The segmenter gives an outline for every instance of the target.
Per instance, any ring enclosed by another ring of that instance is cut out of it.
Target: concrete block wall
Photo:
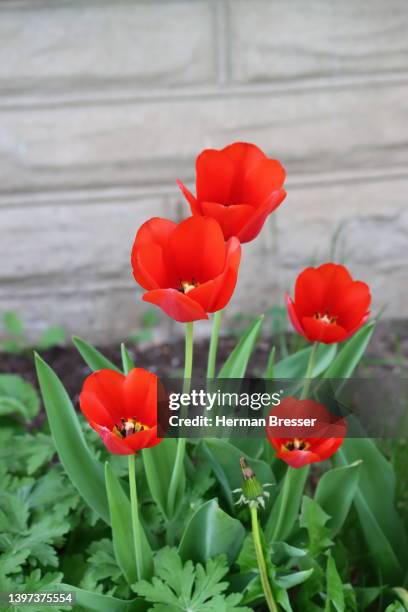
[[[375,309],[387,304],[387,317],[408,316],[408,5],[406,0],[348,0],[342,3],[323,0],[55,0],[1,0],[0,15],[0,312],[13,308],[24,317],[33,336],[50,322],[59,324],[94,341],[107,342],[125,337],[143,312],[140,293],[130,274],[129,254],[135,231],[146,218],[156,215],[179,218],[188,212],[175,184],[176,177],[193,186],[195,156],[203,147],[219,147],[236,140],[250,140],[284,162],[288,173],[288,198],[267,223],[258,241],[245,246],[241,277],[230,311],[259,312],[281,299],[300,269],[311,262],[327,261],[336,231],[340,230],[337,252],[355,275],[371,284],[375,298]]]

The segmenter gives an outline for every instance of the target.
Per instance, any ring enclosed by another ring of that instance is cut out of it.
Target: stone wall
[[[1,0],[0,9],[0,311],[15,309],[25,318],[33,336],[48,323],[57,323],[92,340],[105,341],[124,337],[144,310],[129,270],[129,251],[138,224],[153,215],[180,217],[187,212],[174,181],[177,177],[193,185],[195,156],[203,147],[221,147],[234,140],[252,141],[283,161],[288,171],[288,198],[268,221],[259,240],[246,246],[241,278],[230,311],[260,312],[289,289],[298,270],[311,262],[327,260],[335,242],[337,259],[348,264],[354,275],[371,283],[377,309],[387,304],[387,317],[408,316],[408,147],[408,5],[406,0],[349,0],[341,2],[322,0],[109,0]]]

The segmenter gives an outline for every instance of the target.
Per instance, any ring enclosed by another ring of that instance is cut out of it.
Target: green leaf
[[[293,528],[297,519],[307,476],[309,472],[308,466],[298,469],[292,468],[288,468],[285,476],[283,477],[280,491],[274,503],[272,510],[265,526],[265,536],[268,542],[273,538],[275,541],[286,540]],[[282,503],[285,503],[283,486],[285,477],[289,479],[285,506],[283,517],[279,530],[276,533],[276,527],[279,516],[281,512]]]
[[[363,327],[353,336],[349,340],[345,342],[339,353],[325,373],[323,377],[329,379],[344,378],[349,378],[352,374],[360,361],[365,351],[373,333],[375,326],[375,322],[371,322]]]
[[[244,528],[240,522],[226,514],[219,506],[216,500],[214,499],[206,502],[196,511],[187,525],[182,537],[179,548],[179,553],[182,559],[186,560],[190,559],[196,562],[205,562],[216,555],[225,554],[229,564],[233,563],[239,553],[241,547],[245,536],[245,532]]]
[[[142,454],[146,477],[150,492],[152,497],[159,507],[164,516],[168,518],[167,504],[168,496],[168,492],[177,451],[177,441],[168,437],[155,447],[143,449]],[[182,503],[185,486],[185,476],[183,471],[181,480],[179,486],[178,500],[176,500],[176,509]]]
[[[66,391],[60,380],[50,367],[36,353],[35,358],[36,370],[53,439],[61,462],[72,483],[87,503],[105,522],[109,524],[109,513],[108,502],[106,493],[103,467],[91,454],[87,446],[74,409]]]
[[[331,518],[328,522],[328,526],[333,535],[337,534],[340,530],[349,512],[358,484],[358,480],[361,461],[357,461],[349,465],[332,469],[323,474],[318,483],[315,494],[315,499],[321,507]]]
[[[102,594],[85,590],[72,585],[61,583],[63,584],[58,585],[61,590],[74,593],[76,598],[76,604],[86,610],[98,612],[136,612],[148,610],[148,606],[142,599],[138,598],[128,601]]]
[[[133,545],[130,545],[132,530],[131,512],[130,501],[124,492],[120,483],[117,477],[114,473],[108,462],[105,462],[105,472],[106,486],[111,520],[113,543],[116,560],[124,575],[129,585],[133,584],[137,579],[135,551]],[[150,578],[153,570],[153,556],[141,524],[140,526],[142,537],[142,565],[141,570],[143,578]]]
[[[195,567],[190,559],[183,563],[176,550],[166,547],[157,554],[155,560],[155,575],[150,583],[146,581],[140,581],[134,587],[137,592],[153,605],[149,609],[159,612],[182,610],[194,612],[207,611],[228,612],[232,610],[249,611],[249,609],[235,606],[241,601],[242,596],[238,594],[225,595],[224,592],[228,586],[228,581],[221,582],[222,578],[228,573],[228,567],[223,556],[208,560],[204,566],[198,563]]]
[[[218,375],[218,378],[229,378],[236,379],[243,378],[250,358],[255,346],[263,321],[263,315],[261,315],[249,326],[228,358],[222,367]]]
[[[274,371],[274,378],[278,379],[283,378],[305,378],[310,357],[313,347],[309,347],[299,351],[275,364]],[[337,353],[337,345],[333,344],[329,345],[319,344],[316,351],[315,365],[313,371],[313,377],[319,376],[328,368],[335,358]]]
[[[345,602],[342,582],[337,570],[335,562],[330,552],[329,551],[328,556],[326,572],[326,582],[327,586],[326,590],[327,596],[325,612],[330,612],[333,606],[337,612],[344,612],[345,608]]]
[[[123,370],[125,374],[128,374],[130,370],[131,370],[136,367],[135,366],[135,365],[132,358],[129,353],[124,343],[121,343],[121,354]]]
[[[91,345],[84,340],[76,336],[73,336],[72,339],[75,346],[91,370],[95,371],[103,369],[109,369],[114,370],[120,372],[120,369],[103,355],[103,354]]]
[[[268,359],[267,366],[264,374],[264,378],[271,379],[275,378],[275,365],[276,347],[274,346],[270,352]]]
[[[18,314],[12,311],[6,311],[3,316],[3,325],[5,329],[8,333],[12,335],[19,336],[23,334],[24,329],[24,325],[22,320]]]
[[[312,555],[314,556],[330,547],[333,543],[329,537],[330,532],[326,525],[330,517],[319,505],[316,500],[312,499],[305,495],[303,498],[301,513],[299,521],[300,526],[307,530],[309,538],[309,544],[308,548]]]
[[[358,487],[355,495],[354,502],[372,560],[381,575],[383,582],[395,583],[402,579],[402,568],[406,567],[408,546],[406,532],[399,516],[394,506],[395,494],[395,475],[392,467],[371,439],[356,438],[346,439],[336,455],[338,460],[344,465],[362,459]]]
[[[29,421],[33,419],[38,414],[40,407],[40,400],[37,392],[33,386],[18,375],[12,374],[0,374],[0,416],[15,414],[19,414],[24,420]]]
[[[51,348],[55,346],[64,344],[66,340],[66,333],[65,329],[59,326],[52,326],[45,330],[38,341],[37,346],[39,349],[46,350]]]
[[[241,450],[224,440],[220,439],[206,439],[201,442],[200,445],[204,455],[210,463],[215,475],[219,482],[223,491],[225,497],[229,504],[231,511],[234,509],[234,499],[231,491],[242,487],[242,475],[240,467],[240,458],[244,455],[255,473],[258,480],[261,484],[275,484],[275,479],[273,473],[268,464],[263,461],[256,460],[244,454]],[[266,510],[271,504],[266,500]]]

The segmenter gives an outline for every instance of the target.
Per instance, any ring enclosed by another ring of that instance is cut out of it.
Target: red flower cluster
[[[284,436],[289,428],[278,428],[268,425],[266,429],[269,442],[277,451],[276,456],[292,467],[299,468],[311,463],[323,461],[332,456],[342,444],[347,430],[346,421],[328,412],[325,406],[309,399],[299,400],[293,397],[287,397],[281,403],[278,409],[269,414],[275,414],[279,413],[279,417],[290,419],[308,419],[315,418],[318,424],[312,429],[303,427],[295,433],[291,427],[291,437]],[[282,436],[276,437],[277,433]]]
[[[296,331],[312,342],[320,342],[328,344],[343,341],[355,333],[368,320],[371,297],[368,285],[360,281],[354,281],[345,266],[328,263],[315,268],[310,267],[305,269],[297,278],[295,286],[295,297],[294,301],[287,295],[287,304],[289,317]]]
[[[278,207],[286,196],[283,186],[286,175],[285,170],[279,161],[268,158],[257,146],[248,143],[238,142],[219,150],[209,149],[203,151],[196,160],[196,197],[178,180],[178,184],[190,205],[192,214],[215,218],[220,223],[226,239],[235,236],[243,243],[253,240],[259,233],[268,215]]]
[[[140,368],[135,368],[126,376],[118,372],[106,369],[95,372],[86,379],[80,395],[80,409],[93,429],[97,431],[108,450],[115,454],[127,455],[136,453],[138,450],[154,446],[162,440],[157,437],[157,419],[158,379],[156,375]]]

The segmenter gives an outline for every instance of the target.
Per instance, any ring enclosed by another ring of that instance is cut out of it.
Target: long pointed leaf
[[[287,357],[275,364],[274,369],[274,378],[304,378],[306,375],[312,347],[308,347],[297,352]],[[337,353],[337,344],[328,345],[320,344],[317,349],[315,361],[315,365],[313,371],[313,377],[319,376],[328,368],[335,358]]]
[[[110,523],[108,504],[105,488],[104,476],[102,464],[93,457],[87,446],[73,406],[65,389],[58,377],[50,367],[36,353],[35,360],[37,374],[52,436],[57,451],[62,464],[71,481],[87,503],[106,523]]]
[[[360,361],[365,351],[373,333],[375,326],[375,322],[371,322],[363,327],[345,343],[339,353],[324,374],[324,378],[332,379],[341,378],[349,378],[352,374]]]
[[[251,355],[253,351],[264,319],[263,314],[250,325],[222,367],[218,375],[218,378],[243,378]]]
[[[103,369],[109,369],[117,371],[120,371],[120,369],[108,359],[99,351],[91,345],[84,340],[76,336],[73,336],[72,339],[75,346],[91,370],[95,371]]]
[[[144,465],[146,477],[150,492],[152,497],[159,507],[165,517],[168,517],[167,507],[168,491],[177,450],[177,441],[173,439],[169,438],[164,440],[158,445],[151,448],[147,448],[142,451]],[[183,476],[179,486],[180,492],[176,501],[176,508],[182,501],[182,493],[185,488],[185,477],[183,471]]]
[[[349,465],[334,468],[324,473],[320,479],[315,492],[315,499],[326,513],[330,516],[328,526],[333,534],[338,533],[347,517],[357,489],[359,473],[361,461],[357,461]]]

